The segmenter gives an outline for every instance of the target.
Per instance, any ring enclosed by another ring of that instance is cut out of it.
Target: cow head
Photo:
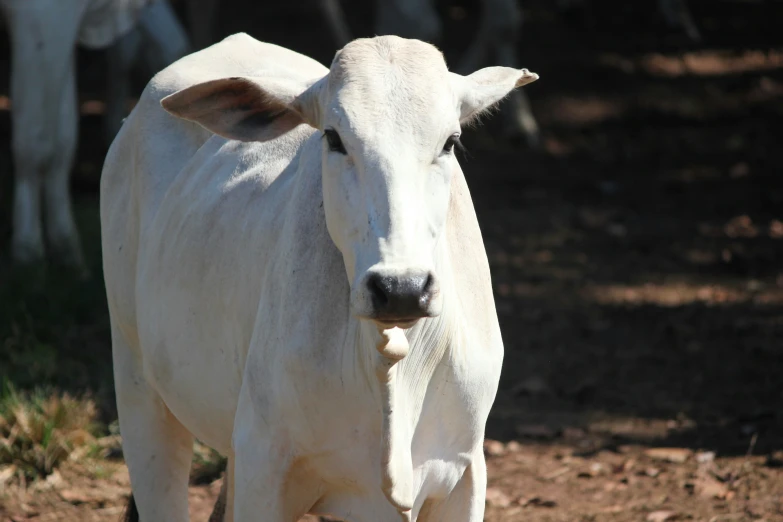
[[[321,133],[323,194],[327,228],[335,244],[342,253],[351,289],[351,307],[355,316],[375,321],[381,328],[408,327],[421,318],[439,315],[442,305],[439,277],[435,266],[436,247],[444,229],[449,203],[451,177],[457,168],[454,152],[459,145],[461,127],[507,95],[511,90],[538,79],[536,74],[505,67],[488,67],[465,77],[449,72],[439,50],[421,41],[386,36],[354,41],[338,52],[326,77],[303,82],[292,78],[241,77],[218,80],[192,86],[163,99],[162,106],[172,114],[197,122],[220,136],[246,141],[264,141],[275,138],[301,124],[311,125]]]

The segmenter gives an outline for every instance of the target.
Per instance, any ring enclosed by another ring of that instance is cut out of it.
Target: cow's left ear
[[[517,69],[500,66],[483,68],[466,77],[451,72],[451,79],[453,87],[458,96],[461,123],[467,123],[489,109],[504,98],[514,89],[536,81],[540,77],[536,74],[525,69]]]
[[[233,77],[197,84],[167,96],[161,100],[162,107],[174,116],[195,122],[214,133],[227,138],[243,141],[266,141],[276,138],[303,123],[316,128],[320,128],[321,112],[320,93],[324,81],[318,80],[308,83],[282,78]]]

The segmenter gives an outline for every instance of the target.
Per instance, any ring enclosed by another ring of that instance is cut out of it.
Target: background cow
[[[25,263],[42,259],[44,255],[44,229],[55,259],[80,270],[85,269],[78,231],[74,221],[69,191],[70,174],[77,145],[78,115],[76,88],[75,47],[77,43],[92,48],[112,48],[108,78],[109,95],[106,114],[106,133],[109,141],[117,131],[125,114],[129,93],[130,69],[142,44],[151,69],[156,70],[184,54],[188,48],[187,38],[165,0],[1,0],[0,4],[11,38],[12,51],[11,90],[13,122],[14,189],[12,255],[16,262]]]

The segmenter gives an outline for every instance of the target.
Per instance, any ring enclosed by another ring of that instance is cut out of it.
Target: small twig
[[[749,461],[748,460],[751,456],[756,444],[758,436],[758,432],[754,432],[752,436],[750,441],[748,450],[747,450],[745,458],[745,462]]]
[[[751,438],[748,449],[746,453],[745,458],[741,467],[739,471],[736,476],[732,476],[728,482],[732,487],[739,480],[743,472],[746,468],[750,458],[754,450],[758,437],[758,432],[754,432]]]

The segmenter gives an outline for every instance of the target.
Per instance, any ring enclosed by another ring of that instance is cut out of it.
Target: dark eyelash
[[[443,153],[451,153],[454,149],[458,150],[462,152],[465,151],[465,147],[463,145],[460,140],[460,136],[458,134],[454,134],[448,138],[443,148]]]
[[[323,137],[326,138],[330,151],[339,153],[344,155],[348,154],[338,133],[333,129],[324,129]]]

